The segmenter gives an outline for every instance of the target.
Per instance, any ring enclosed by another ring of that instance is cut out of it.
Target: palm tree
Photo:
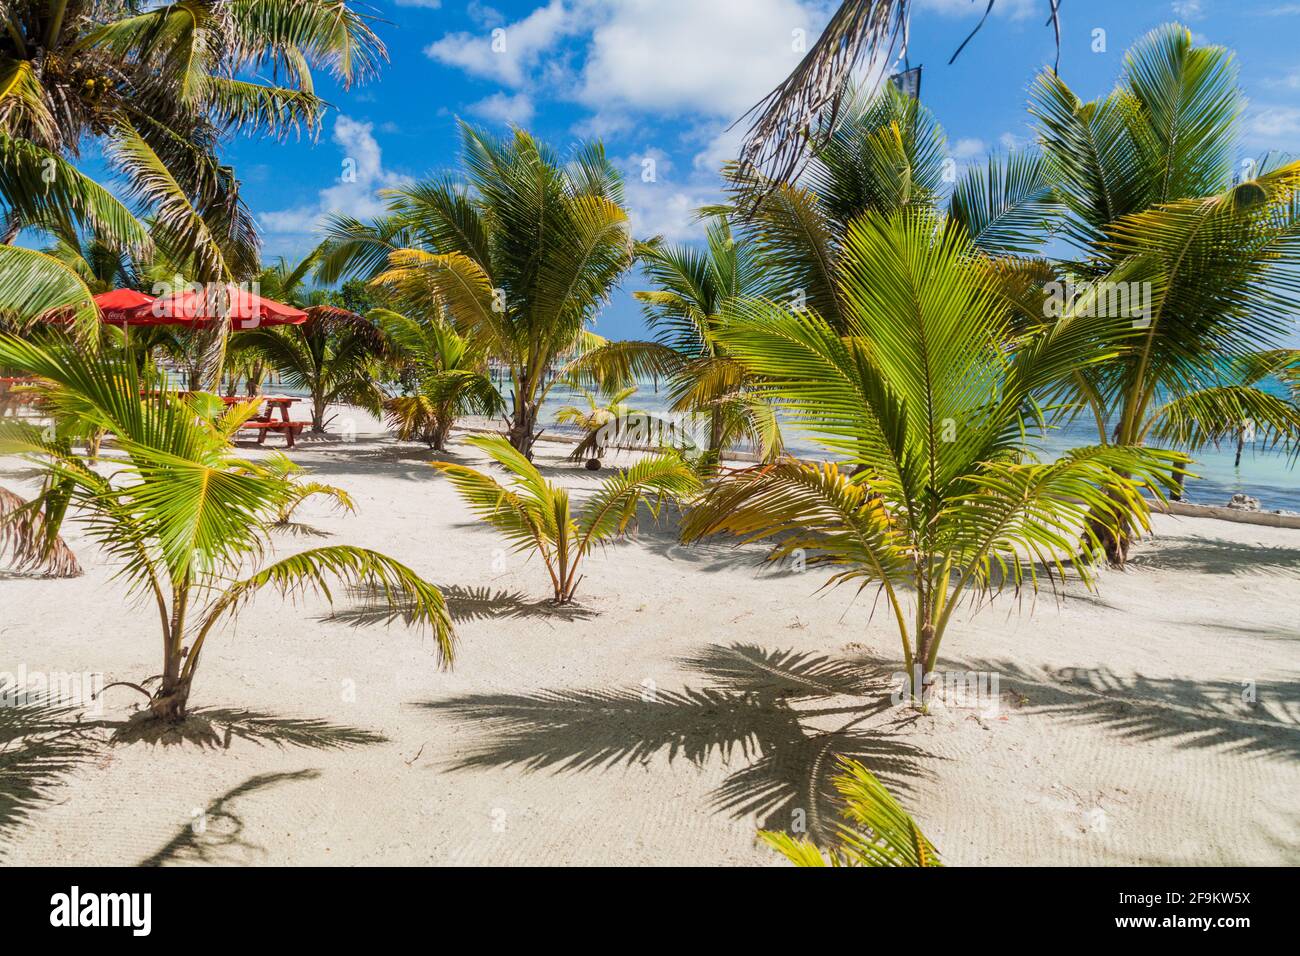
[[[1259,438],[1265,447],[1274,446],[1294,433],[1300,425],[1300,411],[1293,396],[1290,400],[1262,389],[1260,384],[1273,377],[1284,382],[1293,381],[1300,366],[1300,349],[1276,349],[1248,354],[1222,364],[1220,382],[1184,393],[1153,408],[1148,437],[1162,444],[1194,452],[1210,445],[1217,446],[1229,438],[1236,443],[1234,468],[1239,466],[1248,435]],[[1256,435],[1256,420],[1242,417],[1244,408],[1265,408],[1268,417],[1262,435]]]
[[[1124,75],[1111,94],[1083,103],[1058,76],[1044,72],[1034,84],[1031,105],[1043,149],[1069,213],[1063,234],[1080,253],[1080,260],[1064,264],[1064,279],[1122,281],[1132,288],[1149,290],[1149,304],[1134,344],[1106,364],[1090,366],[1073,377],[1066,395],[1097,422],[1099,441],[1131,446],[1160,437],[1175,439],[1216,435],[1249,421],[1271,441],[1300,439],[1300,417],[1293,406],[1238,376],[1242,367],[1281,347],[1292,316],[1300,309],[1300,287],[1295,278],[1300,252],[1294,239],[1300,223],[1300,164],[1252,163],[1245,176],[1237,163],[1237,123],[1244,104],[1231,52],[1221,47],[1196,47],[1188,30],[1172,23],[1151,32],[1127,52]],[[1122,532],[1107,544],[1112,563],[1124,562],[1130,537]]]
[[[765,459],[779,454],[782,447],[780,429],[770,405],[756,397],[740,363],[733,360],[720,345],[717,334],[734,302],[763,295],[770,288],[766,275],[749,246],[735,241],[727,217],[717,215],[707,227],[705,248],[648,246],[641,255],[646,275],[657,285],[656,289],[634,293],[643,304],[658,342],[680,356],[680,364],[671,377],[671,412],[678,414],[704,413],[708,432],[702,447],[707,460],[714,463],[725,449],[743,439],[751,442]]]
[[[68,345],[44,347],[10,336],[0,336],[0,361],[41,379],[44,400],[56,422],[71,430],[112,430],[125,457],[107,462],[72,453],[68,444],[48,441],[44,430],[27,423],[6,422],[0,428],[0,454],[23,454],[44,465],[75,507],[73,514],[116,563],[118,578],[156,607],[164,648],[161,675],[132,686],[149,697],[151,714],[166,720],[184,719],[192,682],[206,642],[259,591],[267,588],[288,595],[311,590],[330,598],[329,578],[357,587],[378,589],[388,600],[408,605],[413,619],[433,629],[442,661],[452,659],[453,630],[440,592],[404,565],[376,551],[346,546],[321,547],[262,564],[262,556],[269,550],[268,527],[302,490],[284,476],[234,457],[229,437],[255,410],[255,402],[225,410],[217,396],[199,394],[183,400],[168,392],[148,401],[140,399],[142,381],[133,362],[101,355],[87,360],[81,350]],[[160,684],[152,693],[145,688],[156,679]],[[250,574],[247,563],[261,564]]]
[[[448,477],[467,504],[481,518],[498,529],[520,552],[533,551],[540,555],[552,579],[554,604],[569,605],[582,578],[579,572],[583,559],[596,546],[623,535],[636,516],[639,505],[646,503],[656,517],[662,502],[686,498],[698,490],[698,479],[681,458],[670,454],[647,457],[625,470],[606,479],[576,515],[573,511],[568,491],[546,481],[531,461],[500,436],[477,436],[466,439],[511,473],[512,484],[509,488],[488,475],[462,465],[439,462],[431,463]]]
[[[583,431],[583,436],[569,457],[576,461],[587,457],[587,470],[598,470],[601,466],[600,457],[606,448],[626,433],[628,421],[647,419],[647,413],[632,408],[626,401],[638,390],[635,384],[602,396],[573,382],[572,387],[584,400],[586,407],[565,405],[555,411],[556,423],[574,426]]]
[[[82,328],[94,335],[98,327],[84,280],[54,257],[9,244],[23,226],[53,222],[84,228],[115,249],[143,252],[155,243],[178,261],[191,263],[197,281],[233,281],[255,274],[258,243],[253,219],[240,198],[238,179],[219,156],[219,141],[233,131],[279,135],[318,128],[326,104],[313,93],[312,70],[323,66],[345,85],[373,74],[387,53],[366,19],[340,0],[199,0],[151,6],[132,0],[6,0],[0,11],[0,200],[6,220],[0,258],[7,280],[0,288],[0,312],[26,318],[56,307],[75,307]],[[132,208],[153,218],[148,232],[127,207],[73,165],[93,143],[127,184]],[[253,78],[268,71],[284,79],[285,86],[266,85]]]
[[[1173,486],[1174,454],[1114,445],[1076,450],[1048,465],[1023,452],[1026,429],[1042,418],[1036,399],[1073,371],[1111,356],[1125,323],[1069,315],[1026,334],[1016,334],[1016,320],[960,226],[915,211],[855,219],[846,234],[835,299],[844,303],[836,326],[814,311],[791,312],[782,305],[762,301],[745,305],[719,335],[729,351],[758,377],[763,389],[827,450],[843,456],[851,477],[836,465],[793,460],[723,473],[688,515],[681,531],[687,541],[722,532],[750,540],[775,537],[774,560],[807,550],[810,563],[837,568],[829,582],[879,586],[896,621],[913,696],[924,700],[923,675],[933,671],[947,627],[961,599],[995,594],[1007,585],[1037,587],[1040,573],[1055,584],[1069,566],[1091,588],[1098,542],[1089,520],[1104,529],[1148,519],[1142,486]]]
[[[843,772],[833,778],[832,782],[844,805],[842,813],[846,821],[837,825],[838,845],[823,851],[806,838],[796,838],[778,831],[760,831],[759,837],[799,867],[847,866],[852,867],[931,867],[942,866],[937,852],[918,826],[877,778],[858,761],[840,756],[838,760]]]
[[[578,146],[568,163],[521,129],[504,142],[462,123],[464,180],[435,179],[388,191],[389,218],[369,225],[338,216],[328,225],[321,278],[328,283],[354,272],[373,278],[399,311],[433,315],[445,308],[455,327],[503,365],[511,380],[507,434],[512,445],[527,456],[540,433],[538,411],[553,384],[574,374],[629,377],[637,368],[652,368],[663,352],[647,343],[607,343],[587,328],[634,257],[620,177],[598,143]]]
[[[308,319],[300,325],[258,328],[240,333],[241,348],[255,350],[275,370],[286,385],[308,391],[311,404],[311,433],[322,434],[326,431],[328,410],[331,404],[344,403],[359,406],[376,415],[381,414],[384,397],[377,380],[378,363],[384,352],[384,339],[380,329],[364,317],[330,305],[316,305],[307,307]]]
[[[383,407],[387,419],[401,441],[422,441],[435,451],[444,450],[447,437],[458,419],[466,415],[495,415],[505,406],[503,400],[486,372],[486,358],[473,341],[461,335],[447,322],[425,318],[416,319],[385,309],[374,309],[368,315],[382,330],[387,339],[391,364],[398,366],[400,379],[406,387],[406,394],[385,398]]]
[[[1003,158],[990,157],[984,166],[972,165],[955,178],[950,195],[944,200],[945,179],[952,172],[945,133],[931,112],[913,98],[888,85],[874,95],[851,90],[829,128],[820,131],[802,174],[793,183],[780,183],[735,163],[723,169],[733,190],[732,204],[714,210],[733,214],[763,276],[765,294],[814,311],[835,325],[845,304],[838,298],[840,258],[851,223],[866,214],[887,215],[907,208],[936,213],[942,206],[950,219],[962,225],[973,243],[996,263],[1007,298],[1016,298],[1029,278],[1041,284],[1052,276],[1034,256],[1041,248],[1060,212],[1046,160],[1032,152],[1015,152]]]

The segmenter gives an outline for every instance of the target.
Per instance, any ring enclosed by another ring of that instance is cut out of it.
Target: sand
[[[356,440],[302,443],[292,457],[356,497],[356,516],[310,503],[299,516],[317,532],[277,537],[281,553],[329,542],[382,548],[446,589],[459,623],[455,668],[438,670],[432,640],[353,601],[285,603],[266,593],[209,645],[192,694],[197,719],[181,741],[128,740],[122,728],[142,698],[115,687],[90,728],[60,740],[49,786],[28,790],[26,781],[0,781],[0,793],[23,796],[21,808],[0,798],[0,864],[783,864],[754,837],[761,825],[823,831],[835,818],[824,792],[837,752],[861,757],[889,783],[951,865],[1296,864],[1300,859],[1295,793],[1300,792],[1300,697],[1296,683],[1300,629],[1300,531],[1161,515],[1127,571],[1103,573],[1096,596],[1071,583],[1062,598],[1004,599],[953,622],[941,667],[997,675],[997,690],[921,717],[890,705],[888,676],[898,669],[899,646],[889,618],[849,589],[819,592],[819,573],[761,569],[758,549],[677,546],[669,529],[642,528],[637,539],[592,555],[573,611],[550,610],[544,566],[505,551],[495,532],[474,522],[421,446],[393,443],[355,414]],[[0,671],[103,673],[105,681],[142,679],[159,669],[159,636],[151,608],[128,606],[105,558],[74,528],[69,536],[87,570],[75,581],[0,575]],[[548,475],[581,494],[601,478],[560,460],[566,449],[543,444],[539,460]],[[0,484],[30,494],[37,473],[16,459],[0,459]],[[481,456],[458,442],[445,457],[472,463]]]

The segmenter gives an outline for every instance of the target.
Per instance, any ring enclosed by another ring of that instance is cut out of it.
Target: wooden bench
[[[253,419],[246,422],[241,426],[241,430],[257,430],[259,434],[257,442],[258,446],[264,444],[268,431],[279,431],[285,434],[287,447],[291,448],[295,446],[295,439],[309,423],[303,422],[277,421]]]

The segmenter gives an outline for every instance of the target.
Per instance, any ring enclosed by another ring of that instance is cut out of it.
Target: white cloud
[[[644,111],[697,114],[735,119],[785,77],[816,39],[834,4],[828,0],[551,0],[519,21],[487,29],[499,16],[493,9],[476,4],[470,12],[484,23],[482,31],[447,34],[424,50],[433,60],[513,90],[575,100],[592,108],[596,115],[585,132],[629,123],[629,117]],[[571,37],[590,38],[575,51],[558,49],[562,40]]]
[[[1289,73],[1279,78],[1270,79],[1265,81],[1265,85],[1272,88],[1280,88],[1294,90],[1300,90],[1300,69]]]
[[[1002,148],[1008,152],[1022,149],[1030,145],[1031,141],[1027,138],[1008,131],[1001,134],[999,138],[999,143]]]
[[[715,175],[724,163],[737,158],[747,131],[745,124],[732,124],[729,128],[725,126],[711,138],[702,150],[694,156],[693,165],[696,171],[704,174]]]
[[[1204,12],[1200,0],[1175,0],[1171,4],[1172,12],[1177,16],[1186,20],[1195,20],[1204,17]]]
[[[373,124],[340,115],[335,122],[331,140],[341,148],[340,175],[334,184],[320,191],[316,205],[305,205],[261,214],[258,224],[269,233],[298,234],[312,232],[326,214],[341,214],[366,219],[382,215],[387,210],[377,193],[379,189],[409,182],[409,178],[385,169],[382,160],[382,151],[373,134]]]
[[[962,160],[975,158],[985,155],[988,151],[988,146],[983,140],[976,138],[960,138],[951,148],[950,152],[953,159]]]
[[[790,72],[817,36],[825,20],[824,3],[789,0],[613,0],[605,5],[606,20],[595,28],[578,92],[579,100],[599,110],[621,106],[644,110],[689,112],[734,118],[744,112]]]
[[[459,68],[474,76],[495,80],[511,87],[523,86],[543,55],[563,37],[579,31],[580,23],[573,10],[562,0],[551,0],[546,6],[539,8],[520,21],[479,33],[461,32],[447,35],[426,47],[425,54],[443,64]]]
[[[1255,107],[1246,117],[1244,123],[1244,132],[1246,141],[1253,145],[1286,150],[1293,150],[1300,145],[1300,107],[1288,106]]]
[[[703,231],[694,221],[697,207],[719,199],[716,183],[710,188],[679,180],[675,175],[675,165],[670,155],[660,148],[649,146],[628,156],[610,158],[610,162],[623,173],[625,198],[632,234],[639,239],[661,236],[671,243],[702,237]]]
[[[603,111],[577,121],[572,125],[571,130],[576,137],[583,139],[603,139],[635,129],[635,121],[628,114],[611,111]]]
[[[668,242],[679,242],[701,238],[704,230],[702,225],[695,220],[699,206],[717,201],[719,197],[703,189],[678,188],[666,183],[643,183],[637,178],[627,184],[625,195],[632,232],[639,240],[659,235]]]
[[[478,0],[469,0],[466,9],[467,16],[476,21],[489,27],[495,27],[505,22],[505,17],[499,10]]]
[[[468,106],[468,111],[481,117],[503,124],[526,125],[533,117],[535,110],[531,97],[527,93],[508,94],[499,92]]]

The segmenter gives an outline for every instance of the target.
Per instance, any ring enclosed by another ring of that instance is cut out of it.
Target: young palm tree
[[[759,837],[798,867],[929,867],[942,866],[937,852],[915,822],[873,774],[857,761],[840,756],[837,760],[844,771],[831,780],[844,805],[842,813],[846,821],[837,825],[838,845],[823,851],[806,838],[796,838],[779,831],[760,831]]]
[[[366,19],[340,0],[199,0],[151,6],[128,0],[7,0],[0,9],[5,29],[0,34],[0,203],[5,210],[5,243],[25,225],[54,221],[82,226],[113,247],[144,252],[154,241],[179,261],[191,262],[198,281],[237,281],[256,270],[257,238],[252,218],[239,196],[239,181],[218,155],[223,136],[237,130],[281,135],[318,126],[326,104],[313,93],[312,69],[326,67],[345,85],[372,74],[386,53]],[[98,327],[85,282],[56,258],[4,243],[0,251],[6,282],[0,286],[0,310],[28,317],[55,307],[75,306],[83,328],[94,334]],[[93,143],[128,184],[133,207],[153,218],[148,233],[129,209],[72,164]],[[266,85],[253,78],[268,72],[284,79],[284,86]]]
[[[444,321],[426,318],[416,319],[385,309],[374,309],[368,315],[382,330],[388,341],[389,361],[398,368],[400,380],[406,388],[405,394],[386,398],[383,405],[387,420],[400,441],[422,441],[435,451],[444,450],[447,437],[458,419],[466,415],[495,415],[504,407],[502,398],[486,372],[486,360],[481,350]]]
[[[346,546],[322,547],[264,563],[269,546],[268,527],[302,490],[272,468],[257,468],[231,454],[230,435],[256,410],[252,403],[225,410],[217,396],[199,394],[184,401],[169,393],[148,401],[140,398],[142,382],[133,363],[100,355],[89,361],[75,347],[43,347],[9,336],[0,336],[0,361],[42,380],[43,399],[54,418],[71,428],[111,430],[125,456],[109,460],[73,454],[66,443],[48,440],[45,431],[27,423],[0,424],[0,454],[25,454],[48,468],[56,487],[67,488],[76,517],[119,567],[118,576],[156,608],[163,641],[162,671],[155,692],[144,689],[155,677],[132,686],[149,696],[151,713],[162,719],[183,720],[196,670],[206,642],[258,592],[267,588],[285,595],[313,590],[330,599],[329,579],[379,590],[387,600],[408,604],[414,620],[434,630],[441,660],[451,661],[453,630],[440,592],[404,565],[376,551]]]
[[[344,403],[359,406],[377,415],[381,414],[384,397],[377,380],[378,364],[384,352],[384,339],[381,330],[366,318],[331,305],[315,305],[307,307],[309,317],[303,324],[278,327],[263,327],[240,333],[242,349],[256,350],[287,386],[308,391],[311,404],[311,433],[322,434],[326,430],[328,409],[331,404]]]
[[[597,143],[578,147],[567,164],[521,129],[505,142],[462,124],[465,180],[439,179],[389,190],[389,219],[370,225],[339,217],[328,227],[321,278],[330,282],[355,271],[372,278],[399,310],[433,315],[445,308],[456,328],[504,365],[510,380],[508,435],[511,445],[528,456],[540,431],[539,410],[553,384],[575,373],[628,376],[641,363],[663,355],[647,343],[607,343],[587,328],[633,259],[621,178]]]
[[[765,459],[779,454],[782,447],[780,429],[770,405],[756,396],[741,367],[719,345],[717,334],[733,302],[762,295],[769,290],[765,274],[748,245],[735,241],[727,218],[718,216],[708,225],[705,248],[650,246],[641,255],[646,274],[659,288],[634,293],[643,304],[658,341],[681,357],[680,365],[671,377],[671,412],[678,414],[703,414],[708,425],[702,451],[713,462],[726,448],[742,440],[750,441]]]
[[[583,431],[583,436],[570,456],[575,461],[588,457],[587,469],[598,470],[601,466],[600,457],[608,446],[626,432],[626,423],[634,419],[643,421],[648,414],[628,406],[627,401],[638,389],[635,385],[620,389],[601,398],[594,392],[573,382],[572,386],[583,398],[587,406],[567,405],[556,410],[555,419],[557,423],[575,426]]]
[[[1249,421],[1271,441],[1300,439],[1300,419],[1286,402],[1235,376],[1254,354],[1281,348],[1293,315],[1300,309],[1300,249],[1294,239],[1300,223],[1300,164],[1237,163],[1237,127],[1243,104],[1232,54],[1222,47],[1196,47],[1186,28],[1169,24],[1148,34],[1127,53],[1123,78],[1108,96],[1084,103],[1055,74],[1042,73],[1034,87],[1030,109],[1038,123],[1040,141],[1069,212],[1064,234],[1080,252],[1080,261],[1065,264],[1067,277],[1086,281],[1120,278],[1136,283],[1149,282],[1150,304],[1139,338],[1113,361],[1078,372],[1067,394],[1097,422],[1099,441],[1131,446],[1161,436],[1212,435]],[[1130,537],[1122,531],[1107,543],[1110,560],[1123,563]]]
[[[764,390],[827,449],[845,457],[852,478],[835,465],[788,460],[727,473],[710,488],[683,523],[686,541],[725,531],[748,540],[777,537],[773,559],[809,551],[809,563],[836,567],[831,584],[855,580],[880,587],[897,624],[913,695],[923,697],[923,675],[933,671],[946,630],[961,599],[995,593],[1006,585],[1037,587],[1040,573],[1055,583],[1069,565],[1089,587],[1098,540],[1087,523],[1113,529],[1122,521],[1146,523],[1143,485],[1169,485],[1178,458],[1168,453],[1114,445],[1076,450],[1054,463],[1040,463],[1023,453],[1026,427],[1040,419],[1036,398],[1076,369],[1107,358],[1126,326],[1073,316],[1019,335],[1012,315],[961,228],[916,211],[855,220],[846,236],[837,298],[844,303],[837,328],[813,311],[791,312],[774,303],[747,304],[720,334],[726,348],[758,376]]]
[[[520,552],[533,551],[540,555],[552,579],[554,603],[560,605],[571,603],[582,577],[579,573],[583,559],[596,547],[624,534],[636,516],[638,506],[644,502],[656,517],[663,502],[686,498],[698,490],[698,478],[680,458],[669,454],[648,457],[602,482],[601,487],[575,515],[568,491],[546,481],[530,460],[501,437],[476,436],[467,440],[509,471],[513,486],[507,487],[489,475],[461,465],[434,462],[432,466],[444,472],[470,507],[480,518],[496,527]]]

